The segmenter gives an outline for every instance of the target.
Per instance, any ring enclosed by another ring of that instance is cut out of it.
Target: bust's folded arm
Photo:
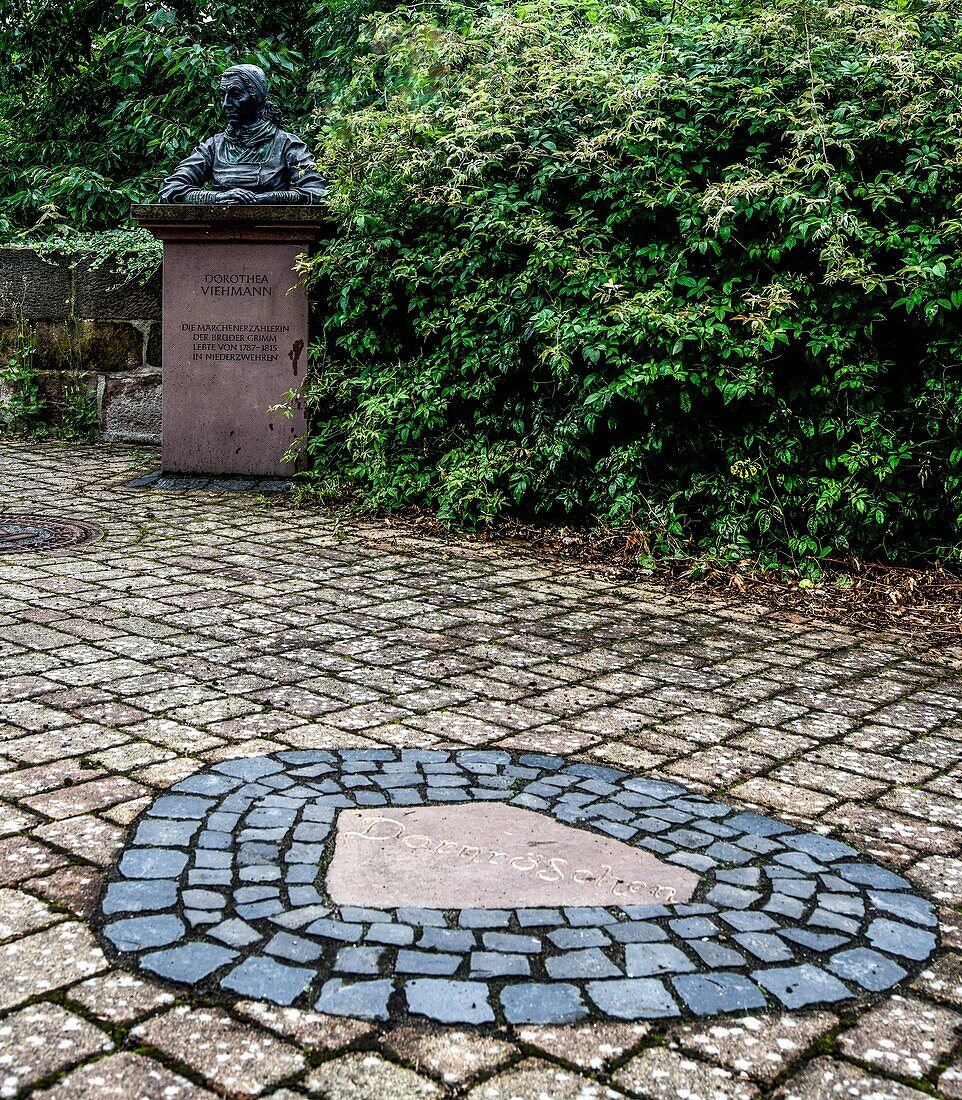
[[[274,190],[276,191],[259,192],[255,193],[255,203],[265,205],[301,205],[308,202],[298,190]]]
[[[158,197],[159,203],[178,203],[193,204],[208,203],[212,201],[211,193],[203,188],[212,180],[214,155],[213,139],[208,139],[195,149],[189,156],[179,163],[172,174],[164,181]]]
[[[293,202],[313,205],[322,203],[326,200],[328,189],[326,182],[317,169],[313,158],[303,141],[295,135],[290,135],[285,151],[286,161],[291,182],[291,191],[299,196]]]

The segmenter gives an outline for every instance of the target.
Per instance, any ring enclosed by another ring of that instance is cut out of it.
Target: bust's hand
[[[257,197],[255,193],[249,190],[241,188],[237,188],[229,190],[218,192],[215,201],[220,204],[234,205],[249,204],[253,204],[257,202]]]

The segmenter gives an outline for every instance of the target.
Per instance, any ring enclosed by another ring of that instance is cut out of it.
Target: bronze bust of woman
[[[268,204],[291,205],[314,204],[324,201],[327,189],[304,142],[280,127],[280,110],[268,99],[268,82],[263,70],[254,65],[242,64],[226,69],[220,80],[221,106],[227,125],[225,130],[207,139],[188,157],[182,161],[164,182],[159,195],[160,203],[211,204]]]

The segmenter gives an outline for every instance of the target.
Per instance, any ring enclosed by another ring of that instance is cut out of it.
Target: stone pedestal
[[[295,465],[281,458],[305,428],[302,400],[294,398],[290,418],[270,408],[289,403],[288,393],[300,394],[305,375],[308,338],[308,300],[294,270],[296,256],[308,250],[325,225],[325,213],[316,207],[139,205],[132,207],[132,217],[164,243],[162,346],[162,463],[165,472],[266,476],[291,474]]]

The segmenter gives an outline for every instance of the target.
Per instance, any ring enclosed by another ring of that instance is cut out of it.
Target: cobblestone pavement
[[[351,1098],[468,1097],[472,1100],[646,1098],[962,1098],[962,824],[962,684],[957,657],[720,603],[693,604],[567,567],[457,546],[419,545],[380,525],[341,528],[330,519],[260,503],[252,494],[136,488],[127,483],[156,465],[155,454],[134,449],[0,446],[0,512],[99,524],[105,537],[72,553],[0,554],[0,1014],[0,1095],[123,1100],[262,1096]],[[224,762],[304,750],[442,750],[545,755],[628,772],[847,843],[907,880],[939,906],[941,946],[917,975],[863,1002],[790,1011],[776,1003],[721,1018],[466,1026],[357,1019],[247,999],[211,1000],[108,962],[90,925],[105,879],[134,832],[130,827],[168,788]]]

